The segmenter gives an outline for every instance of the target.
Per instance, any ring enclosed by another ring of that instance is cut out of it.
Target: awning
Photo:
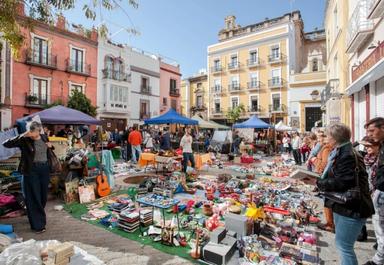
[[[384,76],[384,58],[383,58],[378,62],[365,73],[356,80],[349,86],[347,87],[346,92],[349,96],[355,93],[360,91],[365,85],[372,81],[379,79]]]
[[[192,119],[197,120],[199,124],[199,128],[206,129],[231,129],[227,126],[225,126],[212,121],[206,121],[204,120],[200,117],[196,115],[190,118]]]

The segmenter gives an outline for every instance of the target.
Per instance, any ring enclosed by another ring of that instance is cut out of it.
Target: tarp
[[[101,121],[98,120],[84,113],[77,110],[58,105],[42,111],[34,113],[28,116],[18,119],[17,122],[18,124],[22,124],[29,120],[37,115],[41,118],[40,119],[43,124],[74,125],[101,125]]]
[[[192,119],[198,121],[199,127],[199,128],[208,129],[229,129],[229,127],[227,126],[222,125],[212,121],[207,121],[201,118],[200,116],[196,115],[191,118]]]
[[[272,126],[258,118],[256,115],[253,115],[247,120],[241,123],[237,123],[232,126],[235,128],[248,128],[265,129],[271,128],[274,126]]]
[[[293,128],[286,125],[281,121],[279,123],[275,125],[275,129],[278,131],[291,131],[295,130]]]
[[[198,121],[191,119],[185,117],[179,114],[173,109],[172,108],[169,110],[164,114],[154,118],[144,120],[144,124],[174,124],[193,125],[198,125]]]

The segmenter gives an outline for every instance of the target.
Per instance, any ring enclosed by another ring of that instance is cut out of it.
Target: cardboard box
[[[48,256],[50,261],[52,259],[54,262],[54,264],[59,264],[61,265],[61,263],[67,264],[70,259],[74,254],[74,249],[73,245],[68,242],[66,242],[52,247],[48,249]]]
[[[245,216],[235,214],[231,213],[227,213],[225,216],[225,228],[236,233],[237,234],[237,238],[240,238],[244,236],[248,235],[247,222],[247,217]]]

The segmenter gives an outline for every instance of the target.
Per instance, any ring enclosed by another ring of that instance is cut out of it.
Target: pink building
[[[163,114],[171,108],[175,109],[178,112],[180,112],[180,101],[181,103],[180,94],[180,89],[181,77],[180,68],[178,64],[177,66],[160,61],[160,99],[159,97],[160,103],[160,114]]]

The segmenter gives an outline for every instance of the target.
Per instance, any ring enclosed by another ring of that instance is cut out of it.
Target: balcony
[[[248,109],[248,113],[253,114],[261,113],[262,111],[262,107],[260,106],[249,106]]]
[[[207,107],[203,104],[201,105],[196,105],[191,107],[191,110],[192,112],[197,111],[206,111],[207,109]]]
[[[173,97],[179,97],[180,95],[180,90],[178,89],[170,89],[169,95]]]
[[[261,86],[261,82],[260,81],[252,80],[252,81],[247,83],[247,86],[248,90],[259,90]]]
[[[276,64],[283,63],[285,61],[286,57],[286,56],[281,53],[276,53],[278,54],[272,54],[268,56],[268,63],[271,64]]]
[[[110,69],[107,68],[102,70],[104,80],[105,79],[110,79],[114,80],[121,81],[129,82],[130,80],[130,75],[122,71],[117,71]]]
[[[77,75],[90,76],[91,74],[91,66],[90,64],[82,63],[79,61],[68,59],[66,61],[67,66],[66,67],[66,71],[72,73],[79,74]]]
[[[211,72],[214,74],[220,73],[224,70],[221,65],[217,65],[212,67],[211,68]]]
[[[281,78],[273,78],[269,80],[268,81],[268,87],[271,89],[278,88],[282,88],[285,84],[284,80]]]
[[[257,67],[261,65],[261,61],[260,58],[256,57],[258,58],[252,58],[247,60],[247,65],[249,68],[256,67]]]
[[[269,112],[272,113],[285,113],[287,112],[287,108],[286,105],[282,104],[276,105],[278,104],[272,104],[270,105],[269,106]]]
[[[238,70],[240,69],[240,63],[238,62],[232,62],[228,64],[228,69],[229,71]]]
[[[218,94],[220,95],[225,93],[225,89],[220,85],[215,86],[211,87],[211,93]]]
[[[44,56],[40,52],[29,49],[26,53],[26,64],[31,65],[38,66],[50,69],[57,69],[57,56],[49,53]]]
[[[240,89],[240,84],[238,83],[233,83],[229,85],[228,84],[228,88],[229,92],[233,93],[238,92],[240,92],[241,88]]]
[[[368,19],[370,19],[381,18],[383,15],[384,17],[384,1],[382,0],[371,0],[369,4]]]
[[[347,35],[346,39],[347,49],[347,53],[353,53],[358,51],[362,44],[364,44],[367,40],[374,32],[374,24],[373,20],[367,18],[369,13],[369,8],[371,0],[359,0],[356,7],[352,14],[350,19],[348,23]]]
[[[46,105],[48,104],[48,95],[42,95],[34,94],[30,93],[32,94],[26,94],[25,105],[27,107],[42,108]]]
[[[150,95],[152,94],[151,89],[152,91],[151,86],[143,86],[142,84],[140,91],[140,93]]]
[[[139,116],[140,120],[148,119],[151,118],[150,112],[140,112]]]
[[[224,115],[224,113],[222,109],[223,108],[213,108],[211,111],[211,115],[216,116],[220,116]]]

